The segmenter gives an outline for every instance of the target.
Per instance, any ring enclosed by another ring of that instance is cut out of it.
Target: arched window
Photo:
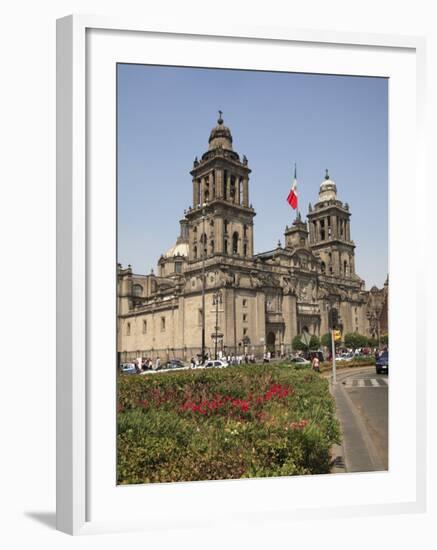
[[[232,241],[232,254],[238,254],[238,243],[239,237],[238,232],[234,232],[233,234]]]
[[[193,257],[196,261],[197,257],[197,246],[194,246],[193,253]]]
[[[247,256],[247,244],[244,244],[243,249],[243,255],[246,256]]]
[[[230,200],[233,202],[235,202],[236,192],[236,186],[235,177],[233,176],[231,177],[230,188]]]
[[[247,236],[247,232],[248,226],[245,224],[243,227],[243,235],[245,239]]]
[[[201,238],[202,248],[203,253],[202,251],[203,256],[207,256],[207,235],[204,233],[203,233]]]
[[[211,240],[210,243],[210,248],[211,254],[214,254],[214,249],[215,245],[214,240]]]
[[[175,267],[175,272],[178,273],[182,273],[182,262],[178,261],[174,263]]]
[[[343,263],[344,269],[344,275],[347,276],[348,276],[348,269],[347,262],[345,259]]]
[[[326,271],[326,266],[325,262],[321,262],[321,272],[324,274]]]
[[[204,201],[207,202],[209,201],[210,193],[209,183],[209,179],[207,178],[205,179],[204,196]]]
[[[143,292],[143,287],[139,284],[134,284],[133,287],[133,295],[136,296],[141,296]]]
[[[243,181],[240,177],[239,180],[239,204],[243,204]]]
[[[224,254],[226,254],[227,256],[228,252],[228,242],[226,238],[224,241]]]

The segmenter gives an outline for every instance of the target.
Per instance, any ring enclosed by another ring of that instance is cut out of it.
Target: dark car
[[[167,362],[164,367],[166,369],[178,369],[183,368],[186,366],[185,365],[182,361],[177,359],[174,359]]]
[[[389,354],[388,351],[383,351],[376,360],[376,372],[377,374],[388,373],[389,358]]]

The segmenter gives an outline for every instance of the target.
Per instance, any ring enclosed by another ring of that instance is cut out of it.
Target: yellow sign
[[[334,340],[337,341],[341,341],[341,331],[339,330],[335,330],[333,331],[334,335]]]

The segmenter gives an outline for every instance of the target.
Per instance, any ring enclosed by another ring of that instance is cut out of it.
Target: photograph
[[[117,353],[114,362],[117,379],[117,484],[121,485],[389,471],[389,325],[389,295],[388,78],[377,77],[117,63],[117,109],[117,264],[114,268],[117,292]]]

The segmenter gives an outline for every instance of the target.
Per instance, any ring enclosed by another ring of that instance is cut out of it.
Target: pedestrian
[[[160,359],[158,356],[155,363],[155,370],[159,370],[160,366]]]
[[[312,367],[315,372],[320,372],[320,368],[318,355],[316,354],[315,354],[312,360]]]
[[[191,368],[195,368],[196,365],[194,357],[192,357],[190,363]]]

